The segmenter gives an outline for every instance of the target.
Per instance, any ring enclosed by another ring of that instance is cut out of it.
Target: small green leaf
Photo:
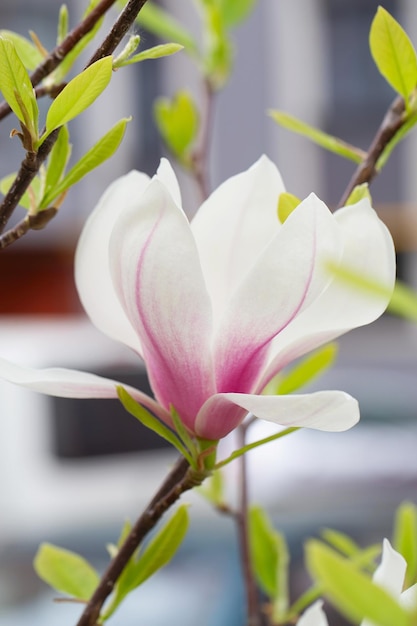
[[[126,126],[131,118],[125,118],[121,120],[107,133],[72,167],[61,181],[56,186],[49,189],[41,202],[41,208],[48,206],[53,200],[65,191],[78,182],[87,174],[91,171],[96,168],[113,155],[119,146],[123,138]]]
[[[365,152],[347,143],[340,139],[326,133],[284,112],[276,110],[270,110],[269,115],[281,126],[293,132],[303,135],[318,145],[329,151],[354,162],[358,164],[362,162],[366,156]]]
[[[321,533],[321,535],[325,541],[338,550],[344,555],[349,557],[354,555],[360,551],[360,549],[356,542],[347,535],[333,529],[324,529]]]
[[[198,128],[198,115],[196,107],[190,94],[185,91],[179,91],[172,100],[165,98],[161,98],[157,100],[154,106],[155,119],[159,130],[164,140],[171,151],[181,160],[186,160],[186,152],[190,145],[194,140],[196,136]]]
[[[287,192],[284,192],[279,195],[278,202],[278,209],[277,209],[279,221],[283,224],[289,216],[300,203],[301,201],[299,198],[292,194]]]
[[[150,429],[170,443],[188,460],[192,462],[192,460],[188,452],[174,433],[166,426],[150,413],[141,405],[132,398],[128,392],[121,386],[117,388],[119,398],[125,409],[137,419],[145,426]]]
[[[174,54],[185,48],[182,45],[174,43],[166,43],[149,48],[129,58],[124,59],[119,62],[116,58],[114,65],[114,69],[121,67],[140,62],[151,59],[155,59],[160,58]]]
[[[217,4],[221,12],[224,23],[227,28],[232,28],[247,19],[257,4],[257,0],[217,0]]]
[[[212,90],[216,91],[222,88],[227,81],[231,73],[233,57],[233,48],[219,7],[213,4],[206,3],[204,7],[204,26],[206,34],[206,43],[203,64],[204,72],[210,84]]]
[[[60,45],[68,34],[68,24],[69,18],[67,5],[63,4],[60,8],[58,21],[57,38],[57,45]]]
[[[337,343],[333,342],[324,346],[309,354],[302,359],[287,372],[281,373],[277,378],[275,391],[268,386],[265,391],[270,394],[274,395],[276,394],[283,395],[291,393],[301,388],[321,375],[333,365],[337,357],[338,351]]]
[[[100,580],[99,576],[95,569],[83,558],[77,554],[72,552],[44,542],[40,547],[34,559],[34,568],[40,578],[52,587],[58,591],[81,600],[87,601],[94,592]]]
[[[260,507],[254,505],[249,512],[249,538],[251,550],[251,557],[255,575],[262,590],[275,604],[275,621],[279,621],[281,616],[288,610],[288,578],[289,556],[288,549],[284,537],[274,529],[264,510]]]
[[[336,607],[349,619],[357,623],[365,617],[379,626],[411,626],[411,616],[383,589],[372,582],[370,578],[363,573],[353,564],[335,552],[327,546],[315,540],[307,542],[306,551],[308,568],[313,577],[322,587],[325,593]]]
[[[223,473],[219,470],[215,470],[205,481],[203,485],[198,488],[198,492],[211,503],[215,506],[221,508],[224,504],[224,482]]]
[[[131,559],[121,575],[116,587],[116,592],[108,608],[102,618],[104,622],[112,615],[120,604],[128,594],[139,586],[159,570],[169,563],[179,548],[186,534],[189,524],[189,519],[187,505],[181,505],[167,522],[154,536],[140,554],[137,560]]]
[[[218,470],[249,451],[256,448],[260,446],[279,439],[299,430],[302,427],[289,427],[276,433],[272,435],[246,445],[239,449],[234,451],[230,456],[223,460],[219,462],[215,465],[215,469]]]
[[[53,188],[57,186],[61,179],[70,156],[71,150],[71,146],[69,142],[69,133],[67,128],[64,124],[60,129],[57,140],[54,145],[48,159],[44,186],[45,190],[44,196],[46,196]],[[41,202],[41,208],[43,206]]]
[[[39,177],[35,177],[32,181],[28,189],[19,200],[19,206],[23,207],[24,209],[28,210],[38,205],[40,194],[40,190],[41,186]],[[4,195],[6,195],[16,178],[17,174],[16,172],[6,176],[0,180],[0,192]]]
[[[46,131],[40,140],[43,141],[55,129],[65,124],[77,116],[90,106],[105,89],[110,81],[112,73],[112,58],[108,56],[94,63],[70,81],[54,100],[49,108],[46,119]]]
[[[394,535],[393,546],[405,559],[407,563],[407,568],[405,582],[405,588],[412,586],[417,580],[417,508],[415,504],[409,502],[405,502],[399,506],[396,513],[394,527]]]
[[[198,46],[192,35],[177,21],[166,11],[153,3],[148,1],[142,8],[138,16],[137,21],[145,29],[159,37],[166,40],[173,40],[181,45],[193,56],[198,56]]]
[[[408,101],[417,84],[417,61],[416,52],[408,36],[400,25],[381,5],[377,11],[372,23],[369,37],[371,54],[380,72],[395,91],[403,97],[408,109]]]
[[[353,205],[357,203],[361,200],[365,198],[372,202],[372,198],[369,191],[369,187],[368,183],[364,183],[359,185],[355,186],[348,198],[345,205]]]
[[[16,116],[27,128],[32,138],[37,140],[38,108],[36,99],[29,75],[12,42],[4,38],[0,37],[0,89],[4,98]]]
[[[42,55],[35,45],[32,42],[24,37],[12,31],[2,29],[0,32],[0,37],[8,40],[12,42],[18,55],[26,69],[30,71],[35,69],[44,59]]]

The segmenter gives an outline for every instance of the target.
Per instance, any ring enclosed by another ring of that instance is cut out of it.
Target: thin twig
[[[405,109],[404,101],[402,97],[397,97],[393,102],[386,113],[383,120],[376,133],[368,150],[366,158],[359,164],[341,198],[338,206],[344,206],[350,194],[357,185],[367,182],[368,184],[377,175],[378,171],[376,167],[378,160],[386,147],[407,120],[404,115]]]
[[[197,184],[202,202],[209,196],[210,186],[208,177],[209,168],[208,161],[210,149],[211,130],[213,118],[214,109],[213,105],[214,101],[214,93],[209,81],[206,78],[203,83],[204,89],[200,131],[197,144],[192,153],[191,158],[191,172]]]
[[[246,594],[247,612],[247,626],[262,626],[262,610],[259,595],[252,564],[252,559],[249,541],[248,512],[248,492],[247,473],[246,456],[242,455],[239,460],[239,507],[234,516],[237,527],[245,590]],[[237,431],[239,442],[239,448],[244,447],[246,440],[246,427],[242,424]]]
[[[139,518],[121,547],[104,574],[96,590],[88,603],[76,626],[95,626],[100,615],[101,608],[113,589],[124,568],[135,551],[149,531],[153,528],[170,506],[176,502],[184,492],[200,484],[208,475],[204,472],[198,472],[190,468],[187,461],[181,457],[160,488],[144,512]]]

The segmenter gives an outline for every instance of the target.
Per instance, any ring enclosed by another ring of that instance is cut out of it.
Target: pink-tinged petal
[[[109,243],[112,230],[116,221],[125,210],[136,207],[138,200],[150,181],[148,175],[133,171],[117,180],[109,187],[88,219],[83,229],[77,248],[75,260],[75,278],[78,291],[83,307],[96,327],[112,338],[129,346],[140,353],[141,349],[139,339],[127,317],[121,305],[114,289],[109,270]]]
[[[62,368],[35,369],[22,367],[0,358],[0,378],[12,383],[31,390],[53,396],[69,398],[99,398],[106,399],[118,397],[116,387],[122,383],[89,373]],[[164,422],[171,424],[170,414],[152,398],[137,389],[123,384],[125,388],[137,401],[150,410]]]
[[[174,171],[170,163],[166,158],[162,158],[156,174],[157,178],[162,182],[169,192],[172,198],[179,208],[182,206],[180,188]]]
[[[186,216],[173,200],[165,186],[155,177],[132,211],[125,211],[115,226],[110,245],[112,277],[121,301],[142,342],[143,352],[151,384],[157,399],[167,408],[173,405],[186,425],[192,430],[195,416],[203,403],[214,391],[210,346],[211,336],[211,307],[198,258],[198,254]]]
[[[202,437],[215,440],[222,438],[238,426],[247,413],[251,413],[258,418],[286,427],[303,427],[332,432],[344,431],[355,425],[359,419],[359,409],[357,401],[352,396],[340,391],[323,391],[304,395],[265,396],[231,393],[217,394],[208,400],[198,414],[195,426],[196,433]]]
[[[322,608],[323,603],[320,599],[310,606],[301,616],[298,620],[296,626],[328,626],[328,622],[325,614]]]
[[[215,315],[219,315],[231,292],[253,264],[260,253],[270,241],[280,227],[277,215],[278,196],[285,190],[281,177],[276,166],[264,155],[248,170],[229,179],[216,189],[201,207],[192,221],[191,225],[198,247],[203,270],[214,307]]]
[[[328,286],[315,301],[311,302],[291,324],[287,326],[273,342],[270,365],[258,389],[262,388],[277,372],[293,360],[354,328],[368,324],[378,318],[384,311],[388,303],[388,298],[370,293],[346,284],[340,278],[332,276]],[[393,289],[395,278],[395,252],[391,235],[366,199],[359,203],[337,211],[334,215],[334,221],[340,236],[341,246],[340,267],[345,267],[356,272],[361,276],[386,286],[389,291]],[[330,257],[332,263],[337,260]]]
[[[252,393],[263,369],[272,339],[290,325],[302,311],[317,299],[329,281],[329,276],[323,270],[323,258],[337,256],[340,243],[338,239],[337,227],[329,209],[312,193],[290,216],[277,234],[260,256],[232,297],[215,339],[215,357],[217,389],[221,393],[230,391]]]

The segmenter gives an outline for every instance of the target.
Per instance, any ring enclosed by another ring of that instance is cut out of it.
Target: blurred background
[[[165,475],[176,455],[136,424],[116,403],[49,399],[0,382],[0,623],[4,626],[73,625],[80,607],[52,603],[53,596],[33,573],[32,560],[40,541],[54,542],[84,554],[101,568],[106,562],[105,544],[115,540],[125,517],[135,518]],[[369,54],[368,33],[378,2],[373,0],[260,0],[250,19],[235,31],[236,53],[235,69],[229,84],[217,97],[211,158],[212,187],[249,166],[264,152],[278,164],[289,192],[303,197],[313,190],[330,205],[336,205],[353,171],[353,165],[276,126],[267,114],[269,108],[283,109],[366,150],[394,95],[378,72]],[[302,540],[324,526],[333,526],[350,533],[364,545],[389,533],[395,507],[404,499],[416,501],[417,471],[417,330],[411,324],[386,314],[377,323],[341,338],[338,364],[314,388],[343,388],[361,401],[361,425],[345,434],[301,432],[249,455],[251,496],[266,506],[289,538],[294,560],[294,585],[302,585]],[[75,158],[83,153],[122,116],[134,115],[121,148],[115,157],[71,191],[58,217],[44,231],[32,233],[0,254],[0,356],[31,366],[64,366],[98,372],[146,388],[146,377],[133,355],[96,332],[82,312],[73,281],[73,255],[80,229],[108,182],[133,167],[153,174],[163,152],[151,112],[153,99],[185,87],[202,96],[197,72],[183,53],[169,59],[147,62],[117,73],[109,90],[70,127]],[[237,551],[230,521],[215,514],[199,495],[192,495],[192,529],[177,559],[130,600],[114,624],[166,624],[188,626],[198,621],[203,626],[242,625],[242,596]],[[371,190],[377,209],[394,234],[398,253],[398,276],[417,288],[416,225],[417,175],[417,136],[415,132],[400,146]],[[48,49],[53,47],[60,3],[53,0],[1,0],[0,27],[24,34],[33,29]],[[8,139],[13,123],[9,117],[0,124],[0,177],[17,168],[22,155],[17,140]],[[411,0],[386,0],[382,5],[402,23],[412,40],[417,43],[417,4]],[[198,23],[191,0],[165,4],[192,30]],[[197,194],[185,173],[178,171],[187,213],[194,214]],[[72,27],[86,6],[79,0],[68,3]],[[233,467],[227,473],[228,490],[233,498],[236,477]],[[155,43],[151,35],[141,32],[145,48]],[[268,427],[259,424],[253,438],[269,433]],[[210,607],[202,618],[201,599]]]

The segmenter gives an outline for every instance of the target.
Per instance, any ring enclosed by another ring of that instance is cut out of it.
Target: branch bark
[[[170,506],[176,502],[184,492],[200,484],[208,475],[204,472],[197,472],[190,467],[185,459],[181,457],[152,500],[145,511],[139,518],[117,554],[103,575],[99,584],[77,623],[77,626],[96,626],[103,604],[112,591],[118,579],[127,563],[148,532],[153,528]]]

